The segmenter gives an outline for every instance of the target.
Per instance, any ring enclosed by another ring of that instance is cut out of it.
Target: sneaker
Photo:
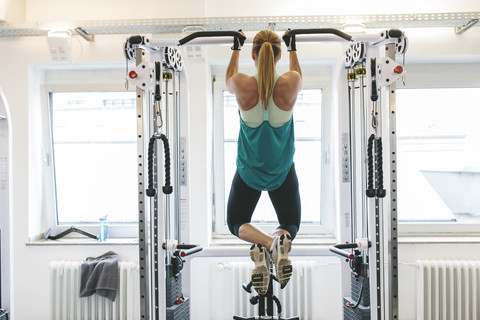
[[[262,295],[266,294],[268,289],[270,276],[270,259],[266,249],[260,244],[253,244],[250,249],[250,254],[251,260],[255,263],[255,267],[252,271],[251,280],[252,278],[252,284],[258,294]]]
[[[293,269],[292,264],[290,259],[288,259],[288,254],[291,250],[292,243],[290,235],[283,234],[279,237],[275,238],[272,247],[272,258],[274,263],[278,281],[280,284],[282,289],[285,287],[293,273]]]

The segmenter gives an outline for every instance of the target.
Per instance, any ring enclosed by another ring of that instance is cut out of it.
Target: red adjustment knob
[[[355,257],[356,256],[352,253],[351,252],[348,256],[349,259],[353,260]]]
[[[132,69],[129,73],[129,77],[132,79],[137,78],[138,76],[138,74],[133,70]]]
[[[181,251],[180,254],[181,257],[185,257],[187,254],[185,251]]]
[[[182,298],[178,298],[174,301],[178,304],[179,304],[184,302]]]
[[[355,305],[353,303],[349,302],[345,304],[347,305],[345,306],[349,307],[353,307]]]
[[[399,74],[403,73],[403,69],[404,70],[402,66],[400,65],[399,65],[395,67],[393,71],[395,72],[393,73]]]

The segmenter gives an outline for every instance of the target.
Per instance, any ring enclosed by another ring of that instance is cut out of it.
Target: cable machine
[[[345,243],[337,244],[329,249],[333,252],[345,258],[350,267],[351,295],[344,297],[344,319],[399,319],[398,310],[398,274],[397,197],[396,144],[396,81],[405,75],[404,67],[395,61],[397,56],[404,56],[407,48],[407,39],[400,30],[388,30],[380,33],[381,40],[353,41],[347,48],[345,58],[345,66],[347,70],[348,96],[349,133],[342,136],[342,182],[350,187],[351,234],[345,238]]]
[[[404,75],[404,68],[395,61],[397,56],[406,54],[407,40],[400,30],[389,30],[376,34],[349,35],[335,29],[296,29],[287,31],[285,35],[296,39],[296,43],[307,42],[313,43],[339,41],[346,44],[345,63],[345,73],[348,78],[349,124],[348,133],[344,133],[340,139],[343,146],[340,161],[342,184],[349,186],[348,199],[351,214],[350,235],[341,237],[345,243],[334,245],[330,250],[346,259],[351,270],[350,278],[351,288],[344,298],[344,319],[398,319],[398,267],[397,242],[395,100],[396,81]],[[124,51],[127,62],[127,82],[136,86],[137,102],[137,129],[139,217],[139,241],[141,309],[141,319],[189,319],[189,301],[181,292],[181,273],[183,258],[203,249],[195,245],[178,244],[180,233],[179,193],[182,151],[180,147],[179,90],[183,64],[180,52],[174,46],[191,45],[222,45],[231,44],[234,37],[244,37],[241,33],[234,31],[203,31],[193,33],[175,42],[163,40],[149,40],[142,36],[132,36],[124,43]],[[165,153],[157,155],[157,145],[161,140]],[[163,179],[157,172],[163,160],[165,172]],[[268,312],[262,319],[280,319]],[[388,173],[389,180],[384,184],[384,172]],[[159,180],[165,185],[158,191]],[[129,71],[129,63],[135,65]],[[170,153],[170,144],[174,150]]]
[[[180,105],[179,100],[180,74],[183,69],[183,62],[180,52],[175,48],[164,46],[148,46],[149,40],[142,36],[132,36],[124,43],[124,52],[127,62],[127,82],[136,85],[137,124],[139,241],[140,289],[140,319],[189,319],[190,306],[188,297],[183,297],[181,272],[184,262],[183,258],[202,250],[201,246],[186,244],[179,244],[180,235],[180,185],[185,183],[180,173],[185,166],[184,151],[180,146]],[[164,167],[164,177],[158,174],[160,167]],[[163,144],[163,154],[157,150],[159,144]],[[128,63],[133,63],[134,67],[129,70]],[[164,186],[159,187],[162,181]]]

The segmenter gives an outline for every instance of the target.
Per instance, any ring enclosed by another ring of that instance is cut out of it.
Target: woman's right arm
[[[226,72],[226,84],[227,88],[230,93],[234,94],[236,90],[236,82],[234,77],[237,73],[238,75],[238,70],[240,50],[234,50],[233,49],[231,58],[228,66]]]

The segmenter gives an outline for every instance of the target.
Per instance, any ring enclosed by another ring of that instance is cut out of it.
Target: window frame
[[[478,70],[479,62],[471,62],[463,63],[447,61],[436,61],[433,63],[426,63],[419,61],[407,65],[408,74],[405,86],[398,86],[396,90],[409,89],[438,89],[461,88],[480,88],[480,82],[475,74],[473,70]],[[401,221],[400,219],[398,225],[400,237],[422,238],[429,237],[441,237],[445,238],[462,237],[480,237],[480,220],[478,223],[464,222],[433,222]],[[400,171],[397,179],[402,179]],[[403,199],[398,199],[400,205]],[[402,108],[398,104],[396,108]],[[425,74],[430,74],[426,78]]]
[[[41,104],[43,143],[42,151],[43,155],[43,181],[44,190],[43,194],[44,200],[44,205],[42,209],[45,222],[47,228],[60,229],[67,229],[71,224],[59,224],[57,212],[56,201],[55,171],[53,151],[52,120],[51,100],[50,99],[51,93],[76,92],[123,92],[127,91],[134,92],[132,88],[126,90],[123,82],[122,86],[117,83],[83,83],[56,84],[44,84],[40,85]],[[138,238],[138,222],[113,223],[109,221],[109,238]],[[83,223],[77,222],[74,226],[94,235],[98,233],[99,223]],[[75,75],[75,70],[71,71],[72,79]],[[75,233],[71,237],[79,237]],[[139,212],[135,212],[136,217]]]
[[[306,243],[312,243],[320,239],[334,242],[336,228],[335,205],[334,196],[328,197],[324,196],[326,188],[330,188],[333,196],[332,180],[335,168],[333,159],[334,147],[334,131],[333,88],[332,81],[334,66],[329,64],[317,65],[303,68],[303,89],[322,89],[322,108],[321,159],[321,175],[322,179],[320,193],[322,197],[319,214],[324,213],[321,217],[321,224],[307,223],[302,223],[297,239]],[[213,177],[212,200],[212,238],[225,240],[234,238],[225,223],[225,212],[221,208],[225,208],[224,181],[224,153],[223,144],[224,140],[223,127],[223,92],[226,88],[225,81],[225,67],[212,68],[213,81],[212,85],[213,103],[212,121],[213,125],[212,144]],[[258,224],[264,231],[272,233],[278,225],[274,223],[263,224]],[[256,72],[254,68],[242,68],[246,74],[252,74]],[[283,66],[279,66],[277,73],[281,74],[286,71]],[[324,174],[328,170],[332,170],[331,174]],[[215,172],[222,172],[222,174],[215,174]]]

